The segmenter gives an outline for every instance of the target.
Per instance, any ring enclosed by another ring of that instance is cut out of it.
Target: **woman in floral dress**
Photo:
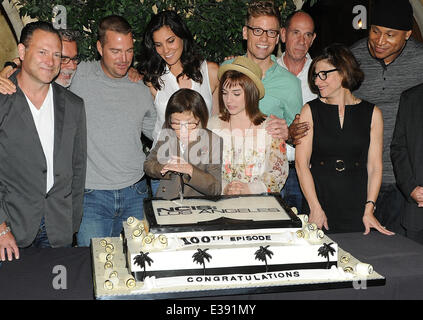
[[[222,193],[227,195],[244,194],[279,193],[285,183],[288,173],[288,164],[286,156],[285,140],[272,138],[264,129],[269,118],[259,111],[259,101],[264,95],[264,88],[261,81],[262,73],[260,67],[251,60],[245,57],[237,57],[232,63],[221,66],[218,72],[218,77],[220,81],[219,90],[219,116],[212,117],[207,127],[223,138]]]

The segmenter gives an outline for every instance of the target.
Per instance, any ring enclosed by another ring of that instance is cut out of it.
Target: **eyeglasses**
[[[317,77],[318,76],[322,81],[323,79],[323,81],[327,79],[327,78],[328,73],[335,72],[333,71],[338,71],[338,69],[334,68],[336,69],[333,69],[325,71],[321,71],[317,73],[313,73],[313,79],[314,81]]]
[[[181,130],[182,127],[186,127],[185,128],[190,130],[194,129],[198,127],[200,121],[199,121],[195,123],[193,122],[178,122],[180,123],[171,122],[170,124],[173,129],[176,130],[176,131]]]
[[[79,64],[80,60],[79,62],[79,58],[80,57],[76,56],[72,58],[67,56],[62,56],[61,59],[61,63],[65,65],[69,63],[71,61],[77,64]]]
[[[279,31],[270,29],[268,30],[263,29],[258,27],[253,27],[246,25],[247,28],[253,31],[253,35],[257,36],[261,36],[265,31],[267,35],[267,36],[271,38],[275,38],[276,37],[279,35]]]

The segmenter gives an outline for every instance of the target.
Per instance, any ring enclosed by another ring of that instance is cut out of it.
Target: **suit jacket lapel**
[[[16,77],[16,73],[9,78],[16,86],[17,90],[15,96],[14,94],[15,99],[13,108],[16,108],[17,113],[20,115],[24,123],[27,127],[34,142],[34,147],[38,149],[40,152],[34,154],[33,156],[39,156],[38,160],[42,162],[46,168],[46,161],[41,143],[34,121],[31,111],[24,93],[19,86]]]
[[[53,83],[53,92],[54,114],[54,149],[53,153],[54,161],[54,168],[56,168],[56,160],[58,153],[60,149],[61,142],[63,130],[64,120],[65,106],[65,102],[63,90],[58,89],[57,84]]]
[[[28,127],[31,131],[37,132],[31,111],[24,93],[18,85],[16,74],[13,74],[10,78],[10,79],[15,85],[17,89],[15,96],[15,103],[14,109],[15,107],[22,118],[24,122]],[[37,134],[36,136],[40,146],[41,148],[41,144],[40,142]]]

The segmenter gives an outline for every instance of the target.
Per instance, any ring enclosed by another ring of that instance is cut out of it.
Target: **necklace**
[[[238,140],[238,144],[235,143],[235,137],[233,134],[233,130],[231,122],[231,119],[229,119],[229,123],[231,139],[231,168],[232,178],[235,178],[237,174],[234,164],[235,164],[236,160],[237,147],[241,147],[238,145],[240,142],[240,140]],[[239,148],[239,152],[237,152],[241,155],[242,153],[242,159],[244,159],[245,155],[244,145],[242,148]],[[248,130],[252,128],[253,122],[250,121],[250,124],[248,128],[244,129],[242,137],[245,137],[245,130]],[[242,144],[244,144],[244,141],[242,141]]]
[[[229,119],[229,124],[231,135],[231,137],[233,137],[232,130],[233,132],[231,121],[231,119]],[[247,130],[251,129],[251,128],[253,124],[253,121],[252,123],[250,119],[250,124],[248,128],[244,129],[243,136],[245,136],[245,130]]]

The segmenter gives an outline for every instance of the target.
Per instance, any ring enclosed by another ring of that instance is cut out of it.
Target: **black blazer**
[[[17,85],[17,92],[11,95],[0,95],[0,223],[6,222],[10,227],[19,247],[25,247],[31,244],[37,234],[42,217],[45,217],[46,229],[50,244],[54,247],[66,246],[72,244],[72,234],[78,231],[82,216],[82,208],[86,169],[87,146],[86,129],[86,120],[83,100],[79,97],[57,84],[53,82],[54,116],[54,158],[53,162],[54,176],[54,185],[46,195],[46,181],[47,167],[44,154],[28,103],[21,89]],[[14,74],[10,79],[16,84],[16,78]]]
[[[423,88],[423,84],[421,84],[402,92],[393,136],[391,144],[391,157],[397,184],[407,200],[405,206],[403,214],[401,218],[402,223],[407,229],[417,231],[423,229],[423,208],[419,208],[410,195],[416,186],[423,186]]]

